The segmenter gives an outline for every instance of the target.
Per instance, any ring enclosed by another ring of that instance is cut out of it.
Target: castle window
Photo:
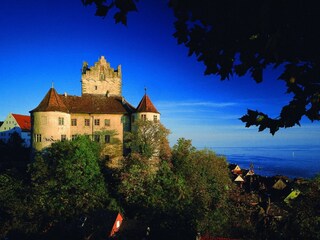
[[[110,119],[105,119],[105,126],[110,126]]]
[[[63,117],[59,117],[58,121],[59,125],[64,125],[64,118]]]
[[[90,119],[85,119],[85,126],[90,126]]]
[[[131,122],[134,123],[135,121],[135,116],[133,114],[131,117]]]
[[[147,120],[146,115],[147,114],[141,114],[141,118],[144,122],[145,121]]]
[[[77,137],[77,135],[72,135],[71,137],[72,141],[76,139]]]
[[[94,135],[94,141],[96,142],[100,142],[100,135]]]
[[[100,119],[95,119],[94,121],[94,125],[99,126],[100,124]]]
[[[66,136],[67,135],[61,135],[61,141],[65,141],[67,139]]]
[[[99,88],[96,86],[94,86],[95,90],[97,90]]]
[[[34,136],[35,142],[41,142],[41,134],[35,134]]]
[[[110,135],[105,135],[105,143],[110,143]]]
[[[71,126],[77,126],[77,119],[71,119]]]
[[[153,119],[154,122],[158,122],[158,119],[156,114],[155,116],[154,114]]]

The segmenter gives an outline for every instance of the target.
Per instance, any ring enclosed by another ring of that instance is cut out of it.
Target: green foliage
[[[227,220],[226,212],[228,193],[230,182],[227,163],[224,157],[220,157],[210,150],[195,150],[190,141],[191,140],[179,139],[177,145],[173,146],[172,157],[174,166],[173,169],[177,174],[182,176],[185,180],[189,190],[187,198],[190,203],[187,208],[188,212],[192,214],[193,225],[197,231],[213,233],[219,233],[223,232],[223,227]]]
[[[32,193],[31,197],[34,205],[34,212],[32,213],[35,218],[39,218],[41,224],[50,225],[60,221],[65,221],[87,213],[93,209],[104,207],[108,199],[108,195],[105,183],[99,165],[99,145],[91,141],[86,137],[80,137],[73,141],[66,141],[53,143],[50,147],[37,154],[34,162],[30,165],[31,183]]]
[[[183,168],[185,166],[184,162],[188,161],[191,154],[195,152],[196,150],[196,148],[192,146],[192,142],[191,140],[187,140],[183,138],[179,138],[177,141],[177,144],[174,145],[172,151],[172,161],[175,167],[175,170],[179,170],[179,168]]]
[[[121,182],[119,190],[123,196],[126,206],[126,210],[135,215],[142,216],[155,224],[157,228],[169,234],[174,234],[175,237],[190,236],[198,231],[213,233],[222,233],[227,218],[226,213],[227,191],[230,181],[228,174],[227,164],[224,158],[216,156],[213,152],[208,150],[198,151],[193,147],[190,140],[179,139],[178,144],[173,147],[172,156],[172,163],[167,161],[161,161],[157,171],[153,171],[148,161],[142,156],[137,154],[133,154],[127,158],[121,174]]]
[[[122,159],[123,153],[123,146],[121,141],[118,137],[117,138],[118,134],[116,130],[101,130],[103,131],[98,131],[94,132],[94,135],[99,135],[100,137],[100,143],[99,141],[100,149],[100,155],[102,160],[106,157],[104,156],[109,156],[109,160],[101,163],[103,167],[114,167],[114,168],[118,167],[119,163],[119,161],[115,161],[115,160]],[[110,139],[109,138],[109,142],[104,142],[106,141],[105,137],[108,135]]]
[[[287,239],[320,239],[320,201],[319,203],[320,195],[320,185],[319,176],[318,176],[310,182],[310,185],[307,190],[298,196],[297,198],[290,202],[292,207],[289,212],[289,217],[287,220],[285,227],[285,232]]]
[[[24,145],[24,141],[17,132],[13,132],[10,137],[7,143],[0,141],[0,153],[2,166],[1,166],[0,170],[5,169],[20,168],[25,170],[26,167],[29,162],[30,152],[30,148],[26,148]]]
[[[170,155],[170,150],[167,149],[169,145],[167,139],[168,134],[169,135],[170,131],[163,126],[160,122],[146,121],[140,119],[136,121],[134,126],[133,131],[125,133],[125,144],[127,148],[130,148],[131,152],[140,154],[143,157],[148,159],[152,157],[156,157],[160,154],[163,158],[167,158],[166,155]]]
[[[0,238],[5,237],[7,233],[14,229],[18,229],[24,227],[24,213],[26,209],[25,202],[25,195],[28,190],[22,181],[12,176],[11,177],[12,173],[4,173],[0,175]]]

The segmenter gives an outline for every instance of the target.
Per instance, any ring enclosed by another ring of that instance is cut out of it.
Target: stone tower
[[[93,94],[111,96],[122,96],[122,82],[121,65],[118,64],[117,71],[110,67],[110,63],[106,61],[107,60],[102,55],[96,64],[92,67],[88,67],[88,63],[84,62],[82,68],[82,78],[81,82],[82,86],[82,95],[87,94]]]

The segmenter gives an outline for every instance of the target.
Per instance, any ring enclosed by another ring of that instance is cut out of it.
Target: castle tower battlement
[[[121,65],[118,65],[116,70],[109,65],[111,64],[105,60],[104,56],[101,56],[99,60],[91,67],[89,67],[87,62],[84,62],[82,68],[82,78],[81,82],[82,86],[82,94],[94,94],[112,96],[122,96],[122,80]]]

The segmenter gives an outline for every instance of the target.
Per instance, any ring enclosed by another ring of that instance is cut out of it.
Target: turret
[[[145,94],[141,100],[137,108],[135,113],[131,116],[133,116],[132,122],[134,122],[135,119],[139,119],[152,121],[156,122],[160,121],[160,114],[153,104],[151,100],[145,90]]]
[[[32,147],[36,150],[40,150],[51,145],[55,141],[63,140],[67,139],[70,135],[70,114],[68,113],[68,109],[54,88],[52,87],[37,107],[31,111],[32,139]]]

